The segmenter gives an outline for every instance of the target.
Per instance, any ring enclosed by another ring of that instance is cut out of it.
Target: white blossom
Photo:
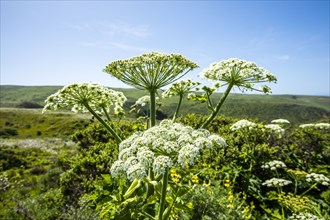
[[[89,112],[88,107],[89,107],[98,113],[107,112],[112,112],[115,114],[120,114],[124,113],[123,108],[124,103],[127,99],[122,92],[118,92],[107,88],[97,84],[84,83],[80,84],[69,84],[71,85],[66,86],[55,93],[49,96],[45,101],[45,105],[43,109],[43,113],[50,110],[56,110],[70,108],[74,113],[81,112]]]
[[[280,136],[281,136],[283,135],[285,131],[282,127],[277,124],[268,124],[264,126],[266,127],[265,128],[270,130],[276,134]]]
[[[314,215],[310,213],[305,212],[301,212],[303,213],[294,214],[287,219],[298,220],[321,220],[321,219]]]
[[[150,96],[148,95],[141,97],[137,100],[133,106],[136,106],[141,105],[139,106],[144,106],[150,103]],[[156,103],[160,104],[159,99],[159,97],[154,98],[156,99]]]
[[[233,132],[234,131],[239,130],[247,128],[249,130],[251,130],[256,127],[256,123],[252,122],[248,121],[250,120],[242,119],[244,120],[240,120],[233,124],[230,128]]]
[[[119,144],[119,151],[118,160],[112,166],[110,170],[113,175],[117,175],[117,173],[126,173],[126,175],[129,179],[143,177],[151,167],[156,173],[163,173],[165,168],[169,168],[175,165],[179,165],[185,167],[187,163],[191,165],[198,159],[202,150],[206,148],[210,148],[214,146],[226,147],[226,143],[224,139],[204,129],[200,129],[196,130],[191,127],[187,126],[167,120],[163,120],[159,126],[154,126],[143,132],[137,132],[135,133]]]
[[[299,127],[303,129],[306,128],[311,128],[320,129],[327,130],[325,129],[330,129],[330,123],[312,123],[308,124],[303,124],[299,126]]]
[[[169,55],[157,52],[151,52],[153,53],[144,54],[137,56],[124,60],[120,60],[114,61],[109,64],[105,67],[103,71],[118,79],[127,84],[139,89],[144,89],[149,90],[151,89],[156,90],[161,88],[174,82],[198,66],[197,64],[187,59],[183,56],[179,54],[169,54]]]
[[[286,119],[274,119],[276,120],[272,120],[271,123],[276,124],[291,124],[289,123],[291,122]]]
[[[200,77],[204,78],[209,79],[216,82],[224,82],[224,85],[233,83],[233,86],[237,86],[239,88],[243,90],[253,90],[262,92],[266,93],[270,93],[270,88],[264,84],[260,89],[253,88],[255,83],[274,82],[277,80],[275,76],[267,70],[261,67],[258,67],[256,63],[243,60],[235,58],[231,58],[227,60],[223,60],[219,62],[213,63],[208,67],[204,69],[200,76]]]
[[[201,84],[198,82],[196,82],[190,79],[186,79],[184,80],[180,80],[172,84],[167,90],[162,93],[163,98],[168,98],[174,96],[182,96],[186,94],[197,87],[197,86]]]
[[[286,166],[284,162],[276,160],[274,160],[269,162],[268,162],[261,166],[261,168],[267,169],[274,170],[281,168],[286,168]]]
[[[292,183],[291,181],[283,179],[277,178],[273,178],[268,180],[267,180],[263,183],[262,184],[262,185],[266,185],[268,187],[276,187],[288,185]]]
[[[312,182],[316,183],[320,183],[321,185],[328,186],[330,185],[330,179],[324,175],[322,174],[310,173],[312,174],[307,174],[306,177],[306,181],[309,182],[314,183]]]

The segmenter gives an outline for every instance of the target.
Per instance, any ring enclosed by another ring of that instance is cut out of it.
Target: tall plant
[[[139,89],[146,89],[150,94],[150,127],[154,126],[156,123],[156,96],[157,90],[174,82],[198,66],[198,65],[179,54],[170,54],[168,55],[156,52],[153,52],[148,54],[144,54],[124,60],[113,61],[104,68],[104,72],[105,72],[127,84]]]
[[[243,60],[235,58],[229,58],[231,59],[221,61],[216,63],[212,63],[209,67],[204,69],[200,76],[204,78],[208,79],[216,83],[216,87],[223,86],[228,86],[215,107],[214,106],[210,98],[215,90],[213,89],[207,89],[206,92],[208,108],[211,109],[212,113],[202,125],[201,128],[206,128],[218,113],[220,109],[233,87],[237,87],[241,90],[245,91],[246,90],[256,91],[266,93],[266,94],[271,92],[271,89],[267,85],[263,85],[259,88],[254,87],[256,83],[275,82],[277,81],[276,77],[266,69],[259,67],[256,63]]]

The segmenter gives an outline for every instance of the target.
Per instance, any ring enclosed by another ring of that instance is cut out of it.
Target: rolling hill
[[[324,121],[329,122],[330,114],[330,97],[326,96],[313,96],[291,95],[265,95],[239,94],[231,93],[220,111],[220,114],[236,118],[249,118],[267,122],[273,119],[280,118],[284,118],[289,120],[294,123],[306,123],[318,121]],[[0,107],[23,108],[31,108],[42,107],[46,98],[51,94],[62,88],[62,86],[26,86],[0,85]],[[194,113],[202,115],[207,115],[206,107],[204,103],[200,103],[184,100],[182,106],[180,114]],[[114,88],[114,90],[121,91],[125,94],[128,99],[126,106],[127,111],[131,105],[140,97],[148,93],[141,90],[125,88]],[[158,109],[169,117],[174,113],[178,98],[174,97],[169,99],[163,100],[163,105]],[[221,94],[217,92],[213,98],[214,102],[220,98]]]

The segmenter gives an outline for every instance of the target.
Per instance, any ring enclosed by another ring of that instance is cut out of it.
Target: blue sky
[[[167,53],[179,53],[199,64],[200,68],[191,72],[184,77],[206,82],[198,78],[198,74],[211,63],[234,57],[255,62],[277,76],[279,83],[270,85],[274,94],[330,95],[329,50],[329,1],[5,1],[1,0],[1,85],[65,85],[76,82],[90,82],[112,87],[122,87],[126,86],[101,70],[113,60],[125,59],[145,53],[156,51]]]

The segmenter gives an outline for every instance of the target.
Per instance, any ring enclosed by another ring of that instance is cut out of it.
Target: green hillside
[[[307,123],[321,120],[328,121],[330,116],[330,97],[324,96],[312,96],[290,95],[263,95],[241,94],[230,94],[222,108],[220,114],[236,118],[246,118],[257,119],[263,121],[269,121],[276,118],[285,118],[295,123]],[[63,86],[12,86],[2,85],[0,88],[0,107],[19,107],[23,108],[36,107],[42,107],[47,96],[59,90]],[[205,109],[205,104],[184,100],[182,106],[180,114],[193,113],[204,115],[210,113]],[[126,106],[127,110],[140,97],[148,94],[144,91],[135,89],[121,88],[115,88],[115,90],[124,92],[128,100]],[[159,109],[169,117],[173,114],[176,107],[177,97],[170,98],[172,99],[163,100],[163,106]],[[213,96],[215,102],[220,98],[221,94],[219,93]]]

